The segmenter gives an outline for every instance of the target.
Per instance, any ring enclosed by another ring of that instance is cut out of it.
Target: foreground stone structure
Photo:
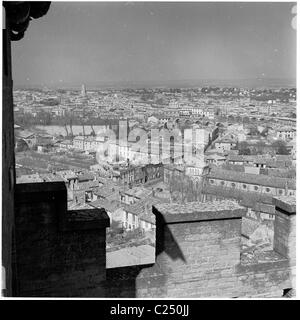
[[[21,296],[90,296],[93,289],[97,288],[97,295],[104,296],[105,268],[106,264],[105,231],[109,224],[109,218],[105,212],[98,209],[89,210],[67,211],[67,191],[64,183],[35,183],[23,185],[16,185],[16,204],[15,221],[16,233],[15,237],[16,243],[16,253],[15,257],[16,265],[16,271],[14,285],[14,295]]]
[[[282,297],[284,290],[295,289],[295,205],[292,199],[284,197],[274,199],[276,210],[274,241],[274,250],[269,251],[241,252],[241,222],[246,209],[229,200],[209,203],[190,203],[186,205],[158,205],[152,209],[156,219],[157,232],[156,237],[156,264],[107,269],[105,255],[106,237],[106,229],[109,225],[109,219],[105,211],[97,209],[73,211],[67,211],[67,197],[64,183],[59,183],[25,184],[17,185],[15,196],[16,201],[15,220],[16,228],[14,266],[15,273],[13,291],[13,296],[86,297],[267,297]]]
[[[3,67],[2,76],[2,81],[3,85],[2,90],[2,193],[3,197],[2,202],[2,269],[3,284],[2,293],[5,296],[12,296],[13,273],[16,274],[12,267],[16,265],[12,260],[13,252],[16,249],[13,247],[14,229],[14,196],[16,179],[15,174],[15,167],[14,146],[15,146],[14,135],[13,89],[12,70],[11,47],[11,41],[17,41],[23,38],[25,32],[29,25],[30,20],[39,18],[45,15],[48,11],[50,6],[50,2],[2,1],[3,11],[2,17],[3,21],[2,33],[3,37],[2,62]]]

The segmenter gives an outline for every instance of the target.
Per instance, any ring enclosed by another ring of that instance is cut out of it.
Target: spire
[[[86,89],[85,84],[82,84],[81,93],[82,96],[85,97],[86,97]]]

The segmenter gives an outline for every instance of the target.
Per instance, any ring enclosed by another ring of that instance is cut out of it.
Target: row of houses
[[[127,191],[119,191],[120,200],[109,200],[104,198],[100,198],[88,204],[91,206],[97,208],[104,208],[109,216],[111,224],[116,223],[120,227],[127,231],[132,230],[139,228],[145,231],[150,231],[155,229],[155,218],[152,213],[152,206],[156,204],[161,203],[165,201],[164,199],[154,197],[153,195],[149,195],[149,193],[142,191],[138,194],[134,194]]]
[[[229,154],[227,158],[227,163],[235,165],[252,166],[260,168],[285,168],[291,167],[293,163],[290,155],[278,155],[271,157],[272,156],[262,155],[245,155]]]
[[[243,172],[239,172],[231,170],[226,170],[217,168],[213,168],[207,176],[207,180],[209,184],[222,187],[241,190],[245,192],[253,192],[271,195],[273,196],[290,195],[295,195],[296,185],[295,179],[281,178],[280,177],[264,175],[247,173]]]

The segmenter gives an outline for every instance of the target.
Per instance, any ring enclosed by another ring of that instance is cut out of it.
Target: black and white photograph
[[[2,1],[2,115],[1,300],[48,298],[68,299],[83,298],[113,300],[113,304],[108,313],[117,318],[127,314],[135,318],[167,314],[190,318],[192,306],[180,299],[296,300],[296,219],[297,45],[297,2],[279,1],[270,2],[208,1],[184,2],[132,1]],[[141,304],[146,299],[155,300],[151,310]],[[125,307],[121,299],[130,299]]]

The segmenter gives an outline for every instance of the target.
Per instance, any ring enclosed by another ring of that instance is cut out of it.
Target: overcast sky
[[[294,14],[292,13],[293,3],[110,3],[52,2],[49,12],[45,17],[32,21],[23,40],[13,43],[13,67],[14,81],[16,85],[34,85],[73,84],[122,81],[136,82],[141,81],[156,81],[198,79],[223,79],[296,78],[296,32],[291,23]]]

